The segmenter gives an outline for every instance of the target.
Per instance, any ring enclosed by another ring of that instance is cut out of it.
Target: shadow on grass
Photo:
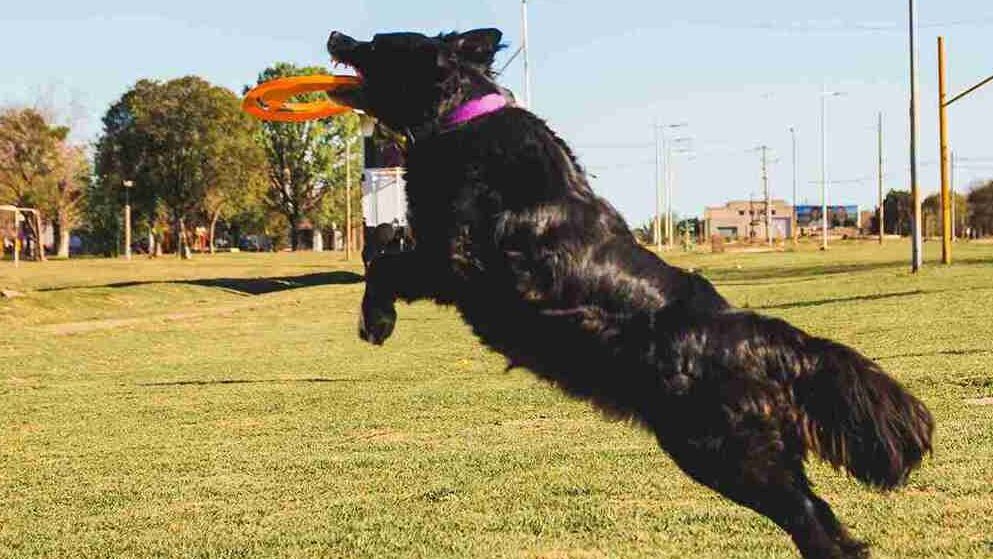
[[[839,303],[870,301],[882,300],[886,299],[912,296],[925,294],[926,292],[922,290],[912,290],[912,291],[878,294],[834,298],[805,301],[800,301],[789,303],[752,307],[747,307],[751,310],[781,310],[810,307]]]
[[[313,378],[291,379],[261,379],[257,380],[241,379],[195,380],[185,381],[176,381],[137,383],[137,386],[148,387],[196,386],[230,385],[235,384],[274,384],[297,383],[337,383],[360,382],[370,382],[369,380],[345,378],[338,378],[314,377]]]
[[[993,349],[977,349],[941,350],[930,352],[912,353],[888,355],[872,357],[873,360],[881,360],[907,358],[925,357],[948,356],[980,355],[993,354]]]
[[[902,260],[893,260],[846,264],[816,265],[784,267],[767,266],[751,268],[746,266],[741,269],[727,268],[711,268],[706,270],[705,276],[710,280],[722,285],[748,285],[754,282],[772,279],[771,283],[812,280],[817,278],[850,273],[870,272],[885,269],[909,269],[909,261]],[[993,264],[993,260],[986,258],[977,258],[956,259],[956,265],[986,265]],[[928,261],[926,265],[934,265],[933,261]]]
[[[895,268],[906,264],[901,261],[887,261],[883,262],[848,264],[822,265],[787,267],[765,267],[734,269],[719,269],[711,271],[707,275],[708,279],[724,285],[748,285],[753,282],[764,280],[787,280],[799,281],[841,274],[873,271],[882,269]]]
[[[346,271],[327,272],[286,277],[242,278],[211,278],[180,280],[150,281],[136,281],[122,282],[100,285],[74,286],[51,288],[38,290],[44,292],[83,289],[110,288],[122,288],[160,284],[182,284],[218,288],[244,295],[260,295],[287,290],[326,285],[342,285],[359,283],[365,280],[362,275]]]

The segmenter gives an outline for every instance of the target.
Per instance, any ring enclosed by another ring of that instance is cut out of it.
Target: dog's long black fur
[[[396,300],[430,299],[455,306],[484,343],[507,356],[511,365],[524,367],[610,413],[635,420],[654,432],[661,446],[691,478],[770,518],[789,534],[805,558],[867,557],[867,546],[851,537],[824,501],[814,494],[804,471],[804,459],[809,450],[867,484],[884,490],[898,487],[931,449],[932,419],[926,407],[868,359],[848,347],[804,333],[781,320],[735,309],[704,278],[671,266],[638,244],[616,210],[592,192],[582,169],[568,147],[538,116],[512,106],[455,127],[446,126],[444,116],[460,104],[488,93],[502,93],[490,69],[502,35],[491,29],[431,37],[410,33],[382,34],[365,43],[334,32],[328,44],[333,60],[353,66],[365,78],[362,87],[330,93],[337,100],[368,111],[390,127],[408,136],[407,196],[416,249],[374,260],[368,270],[359,335],[379,345],[394,331]]]

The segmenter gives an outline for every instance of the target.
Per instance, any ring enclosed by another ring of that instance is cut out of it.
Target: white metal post
[[[531,86],[528,35],[527,0],[522,0],[522,42],[524,93],[524,98],[525,108],[531,109]]]
[[[918,180],[918,160],[917,153],[918,131],[918,78],[917,27],[917,5],[916,0],[909,0],[910,100],[910,172],[913,217],[912,222],[912,272],[918,272],[923,263],[923,245],[921,215],[921,204]]]

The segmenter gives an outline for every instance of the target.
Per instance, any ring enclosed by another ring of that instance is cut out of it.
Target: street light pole
[[[135,185],[132,180],[124,180],[123,184],[125,191],[124,224],[125,234],[125,244],[124,249],[125,255],[125,259],[129,261],[132,259],[132,236],[130,193],[131,188]]]
[[[820,115],[821,123],[821,142],[822,146],[821,161],[822,235],[822,243],[821,250],[827,250],[828,246],[828,214],[827,193],[829,177],[828,172],[827,120],[827,97],[842,97],[844,93],[836,91],[826,91],[826,89],[822,91],[821,100],[821,111]]]

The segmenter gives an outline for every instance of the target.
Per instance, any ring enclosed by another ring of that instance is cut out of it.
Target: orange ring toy
[[[343,113],[352,109],[348,106],[340,105],[329,100],[297,103],[286,102],[293,97],[305,93],[322,92],[346,86],[354,86],[362,84],[361,78],[353,76],[311,75],[275,79],[256,86],[247,93],[242,104],[242,110],[262,120],[286,122],[300,122],[325,118]]]

